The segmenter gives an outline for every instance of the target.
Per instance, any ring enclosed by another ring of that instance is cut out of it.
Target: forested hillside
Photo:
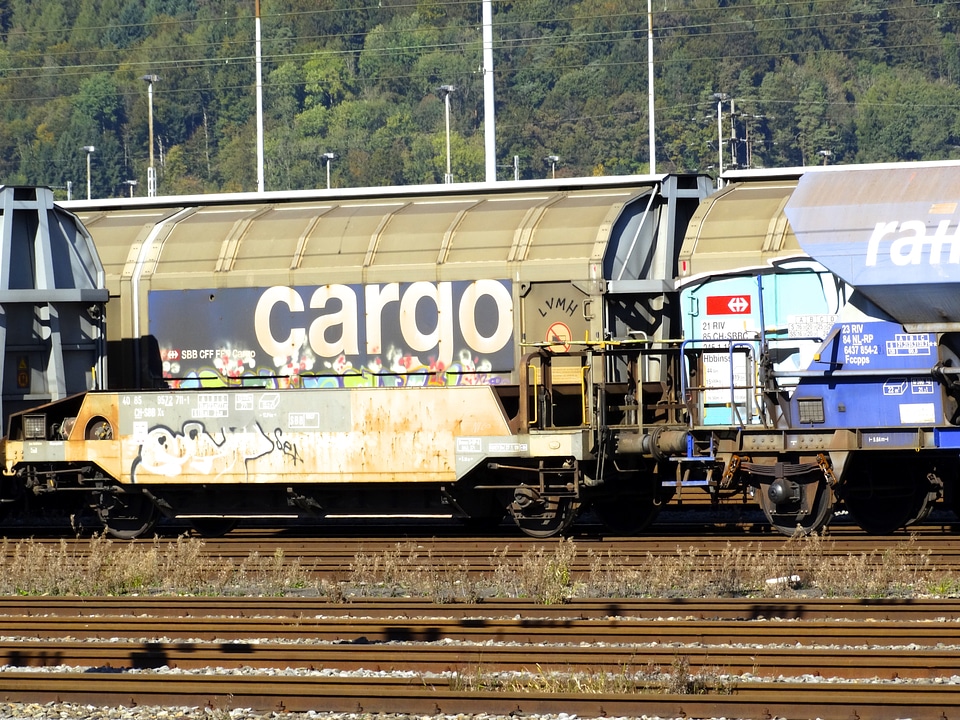
[[[717,95],[723,92],[724,162],[759,167],[960,157],[960,3],[941,0],[653,0],[657,170],[709,170],[718,164]],[[146,74],[160,76],[153,86],[155,157],[159,194],[253,190],[257,188],[254,0],[0,0],[0,183],[47,184],[85,197],[87,145],[97,148],[90,156],[93,196],[111,197],[146,192],[149,127]],[[327,183],[323,153],[336,153],[329,170],[334,187],[442,182],[445,170],[444,106],[437,87],[451,83],[452,172],[455,182],[484,179],[481,0],[261,0],[265,188],[271,190],[323,187]],[[501,179],[513,178],[513,157],[518,155],[520,178],[544,177],[552,170],[545,158],[555,154],[557,176],[640,173],[648,171],[647,13],[645,0],[516,0],[494,2],[494,49],[498,162]]]

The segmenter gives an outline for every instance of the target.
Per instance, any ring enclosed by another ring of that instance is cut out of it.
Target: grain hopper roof
[[[540,280],[586,277],[589,264],[601,262],[616,221],[625,206],[658,190],[658,181],[652,177],[638,183],[635,179],[601,186],[537,187],[528,189],[421,193],[339,197],[320,193],[311,198],[259,199],[246,193],[244,202],[213,198],[193,204],[168,197],[169,204],[74,209],[94,237],[111,281],[111,292],[121,276],[138,272],[151,279],[152,287],[174,287],[185,278],[205,274],[221,286],[280,283],[355,283],[488,277]]]
[[[684,279],[725,272],[769,266],[775,260],[802,255],[802,251],[782,211],[797,184],[797,178],[782,178],[772,179],[762,178],[734,181],[702,202],[691,220],[684,239],[680,255],[680,274]]]
[[[811,173],[803,176],[784,210],[805,252],[856,288],[883,310],[915,332],[960,324],[960,163],[948,162],[852,169],[843,173]]]

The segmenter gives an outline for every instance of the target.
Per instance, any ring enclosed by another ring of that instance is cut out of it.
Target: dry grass
[[[397,544],[393,549],[372,555],[358,552],[351,565],[349,575],[340,585],[342,594],[346,593],[345,587],[355,589],[355,594],[396,595],[415,595],[429,597],[439,603],[480,599],[480,588],[469,572],[469,564],[465,561],[455,563],[446,559],[438,560],[413,542]]]
[[[505,546],[488,559],[492,570],[481,573],[471,572],[468,560],[437,559],[415,543],[398,544],[391,550],[374,554],[358,553],[339,578],[317,578],[295,558],[286,558],[280,550],[264,556],[254,552],[240,562],[205,555],[203,539],[184,536],[174,540],[133,543],[95,537],[81,554],[72,544],[4,540],[0,557],[0,595],[108,595],[129,594],[284,595],[292,592],[314,594],[340,601],[366,596],[420,596],[442,603],[471,602],[490,597],[528,598],[542,604],[559,604],[576,598],[824,596],[870,598],[925,595],[960,596],[960,579],[949,572],[932,572],[929,554],[919,550],[913,537],[887,551],[838,555],[829,537],[813,536],[790,539],[784,552],[770,551],[751,544],[729,544],[720,552],[704,552],[696,547],[678,548],[674,556],[647,556],[642,563],[614,552],[581,552],[573,540],[547,541],[518,555]]]
[[[912,536],[890,550],[856,554],[837,554],[832,540],[823,535],[790,538],[784,552],[765,550],[758,546],[729,543],[721,553],[694,548],[679,548],[673,557],[648,555],[644,563],[613,552],[598,553],[591,550],[582,558],[573,540],[556,540],[515,556],[505,546],[490,559],[494,570],[480,577],[468,575],[466,564],[436,563],[414,545],[398,545],[389,552],[371,556],[358,554],[345,581],[346,594],[382,593],[431,597],[441,602],[472,601],[480,597],[506,597],[529,598],[543,604],[558,604],[577,597],[779,597],[788,596],[899,597],[916,594],[960,594],[960,580],[949,573],[933,574],[928,553],[919,551]]]
[[[92,539],[87,550],[79,553],[64,541],[54,545],[25,540],[14,542],[4,539],[0,553],[0,595],[112,595],[142,593],[165,593],[222,595],[251,593],[279,595],[305,585],[306,575],[298,561],[288,562],[279,550],[273,556],[261,557],[254,552],[239,563],[203,555],[204,540],[198,538],[180,537],[171,541],[154,540],[151,544],[115,541],[98,535]]]
[[[560,539],[549,551],[545,546],[526,551],[518,558],[510,558],[506,547],[495,556],[494,571],[489,584],[495,595],[506,597],[531,598],[545,605],[561,603],[576,594],[573,566],[577,556],[577,548],[573,541]]]
[[[679,549],[673,558],[649,555],[646,566],[624,569],[624,558],[611,553],[592,555],[588,586],[600,597],[711,597],[815,595],[853,597],[892,597],[930,593],[932,586],[929,554],[918,550],[913,536],[889,550],[857,554],[837,554],[830,539],[824,536],[814,535],[794,537],[788,541],[785,553],[742,544],[730,544],[720,553],[702,551],[695,547]],[[960,586],[947,572],[935,581],[944,587],[955,588]]]
[[[585,694],[652,694],[701,695],[706,694],[725,695],[734,693],[735,685],[718,670],[704,668],[691,674],[688,657],[678,655],[668,668],[650,664],[638,669],[624,664],[617,673],[604,673],[576,667],[546,673],[538,664],[535,671],[512,673],[487,672],[480,667],[455,675],[451,680],[451,688],[460,691],[468,690],[498,692],[564,693]]]

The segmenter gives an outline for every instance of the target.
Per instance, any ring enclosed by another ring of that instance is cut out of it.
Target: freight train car
[[[565,531],[585,506],[618,533],[641,531],[673,496],[757,502],[775,528],[787,534],[824,528],[839,503],[869,532],[889,532],[922,519],[940,496],[954,497],[960,448],[957,322],[960,310],[949,294],[960,277],[959,163],[934,163],[731,173],[724,189],[711,194],[707,178],[691,175],[362,191],[177,198],[73,204],[103,259],[111,391],[94,390],[93,373],[83,375],[91,391],[21,411],[24,389],[4,384],[4,403],[12,408],[4,448],[4,493],[72,493],[93,505],[111,534],[130,538],[147,532],[161,515],[190,519],[201,532],[223,532],[243,517],[443,512],[488,524],[509,514],[524,532],[541,538]],[[50,344],[40,332],[34,339],[43,353]]]
[[[685,344],[698,356],[694,370],[704,390],[694,394],[701,438],[708,427],[719,480],[710,477],[709,485],[723,488],[751,487],[772,524],[783,532],[815,530],[828,522],[834,505],[840,503],[863,529],[883,534],[923,519],[941,495],[955,506],[958,460],[957,332],[960,308],[952,297],[960,274],[960,246],[957,233],[960,165],[948,162],[730,173],[728,186],[707,200],[691,223],[679,261]]]
[[[704,176],[648,177],[282,194],[212,196],[68,203],[92,235],[103,264],[110,300],[105,310],[111,393],[91,393],[11,417],[6,453],[6,493],[77,492],[88,497],[112,534],[129,538],[147,532],[161,514],[189,519],[202,532],[221,532],[243,517],[444,512],[483,522],[497,522],[509,511],[524,532],[548,536],[566,528],[586,501],[614,525],[644,526],[653,518],[665,492],[658,479],[626,482],[635,470],[623,464],[605,466],[594,445],[614,442],[612,434],[591,430],[597,413],[638,414],[623,407],[638,354],[613,356],[603,350],[616,337],[636,346],[667,342],[680,333],[673,289],[677,252],[687,222],[711,187]],[[645,359],[643,382],[668,400],[672,379],[658,357]]]

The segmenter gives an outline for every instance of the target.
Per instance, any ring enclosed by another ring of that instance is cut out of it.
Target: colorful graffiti
[[[284,388],[414,387],[435,386],[491,385],[504,383],[504,376],[492,372],[489,361],[472,355],[465,349],[458,352],[457,361],[447,368],[432,357],[425,363],[415,356],[402,354],[398,348],[391,346],[383,358],[377,356],[358,368],[344,355],[320,363],[308,347],[297,356],[279,356],[271,359],[271,365],[259,365],[252,354],[226,347],[218,350],[207,364],[182,374],[178,350],[161,349],[164,377],[171,388],[251,387],[276,389]]]

